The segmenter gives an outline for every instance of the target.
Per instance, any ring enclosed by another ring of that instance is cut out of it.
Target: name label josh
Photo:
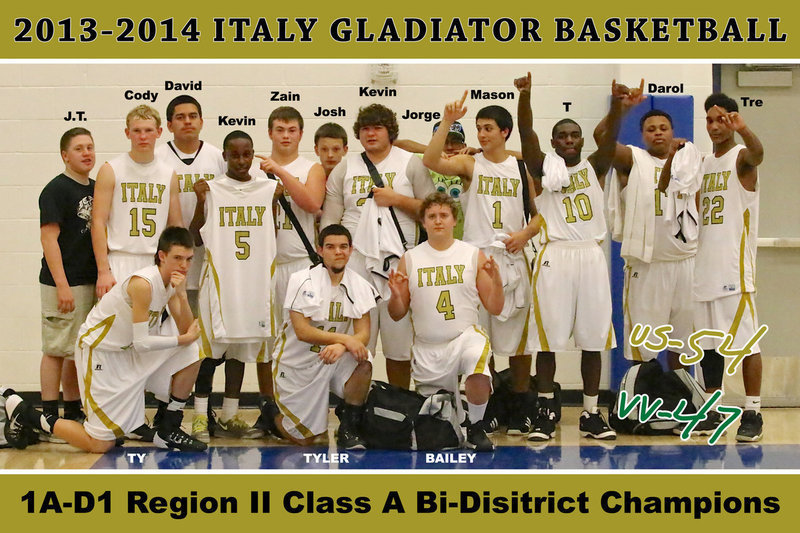
[[[220,206],[219,211],[220,227],[263,226],[263,216],[267,208],[266,206]]]

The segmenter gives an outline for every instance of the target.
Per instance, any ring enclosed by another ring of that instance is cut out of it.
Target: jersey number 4
[[[454,311],[455,309],[451,302],[451,296],[449,290],[443,290],[440,294],[436,305],[436,309],[439,313],[443,314],[445,320],[452,320],[456,319]]]

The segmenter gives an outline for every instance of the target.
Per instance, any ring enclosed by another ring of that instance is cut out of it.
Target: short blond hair
[[[159,112],[153,107],[143,104],[132,109],[126,116],[126,127],[129,127],[132,120],[136,119],[149,120],[155,120],[157,129],[161,127],[161,118]]]

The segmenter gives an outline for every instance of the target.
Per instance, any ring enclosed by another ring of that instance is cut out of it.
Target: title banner
[[[666,10],[627,0],[599,7],[565,6],[557,4],[507,3],[491,8],[484,2],[466,0],[444,9],[416,0],[387,5],[379,2],[338,4],[306,2],[296,7],[276,6],[248,0],[223,8],[218,4],[186,6],[149,0],[136,4],[136,9],[120,10],[108,2],[89,1],[79,10],[60,2],[50,7],[21,3],[4,9],[1,55],[5,58],[244,58],[248,59],[313,58],[525,58],[766,58],[783,59],[797,57],[798,19],[785,4],[772,0],[755,3],[736,0],[724,3],[724,8],[698,10],[698,3],[682,0],[669,3]]]

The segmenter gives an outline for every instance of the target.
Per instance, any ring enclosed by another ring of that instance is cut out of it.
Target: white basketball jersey
[[[160,234],[167,226],[170,203],[170,184],[173,170],[156,158],[152,162],[145,164],[137,163],[126,153],[108,161],[115,174],[115,182],[107,227],[107,241],[109,251],[119,251],[131,254],[155,254]]]
[[[740,182],[736,167],[737,158],[744,145],[737,145],[721,156],[716,158],[712,153],[704,158],[702,169],[703,177],[700,192],[700,216],[699,245],[695,265],[694,290],[696,301],[709,301],[729,295],[755,291],[755,274],[758,226],[759,192],[757,182],[755,191],[747,191]]]
[[[604,195],[592,166],[588,160],[584,159],[576,166],[567,168],[570,178],[570,185],[556,192],[545,188],[535,201],[537,209],[543,220],[539,238],[541,244],[553,241],[595,241],[600,242],[605,239],[607,230],[604,213]]]
[[[341,223],[354,235],[361,215],[362,207],[373,186],[372,178],[360,154],[348,154],[347,159],[347,170],[343,180],[344,210]],[[414,155],[397,147],[392,147],[388,156],[375,166],[383,181],[385,186],[407,197],[415,197],[411,182],[406,173],[409,162]],[[410,244],[416,243],[416,222],[400,209],[394,208],[397,218],[406,240]]]
[[[468,328],[479,323],[479,315],[478,308],[481,304],[476,285],[479,249],[474,246],[456,239],[451,247],[443,251],[437,251],[427,241],[406,252],[405,261],[409,279],[411,317],[416,338],[429,343],[447,342],[457,337]]]
[[[196,197],[193,187],[194,183],[201,179],[208,181],[225,174],[227,166],[223,158],[221,150],[210,144],[201,141],[201,146],[195,154],[188,154],[181,152],[171,141],[157,147],[155,151],[156,158],[173,169],[177,176],[179,187],[179,197],[184,227],[189,227],[194,214],[196,203]],[[195,256],[197,260],[193,261],[187,277],[187,289],[196,290],[199,286],[199,280],[204,252],[203,246],[195,247]]]
[[[467,193],[467,200],[464,204],[464,240],[482,249],[488,247],[495,239],[495,233],[510,233],[519,231],[525,226],[522,179],[517,160],[510,156],[500,163],[494,163],[487,160],[482,153],[474,155],[474,169],[471,183]]]
[[[206,220],[200,231],[206,250],[206,260],[202,271],[199,303],[202,325],[207,338],[221,342],[250,342],[272,336],[270,314],[270,287],[271,271],[276,251],[272,200],[276,185],[276,181],[257,178],[242,183],[227,176],[221,176],[210,182],[205,204]]]
[[[142,278],[149,282],[151,289],[151,301],[149,307],[149,335],[160,335],[161,316],[175,290],[170,286],[166,288],[157,265],[153,265],[134,272],[121,283],[116,284],[93,308],[79,330],[78,339],[80,347],[87,346],[106,351],[119,351],[132,349],[133,337],[132,303],[127,291],[130,280],[135,276]]]
[[[277,238],[277,250],[276,263],[282,263],[290,262],[297,259],[308,258],[309,254],[292,223],[279,204],[277,208],[276,224],[278,229]],[[286,191],[285,196],[311,245],[316,246],[315,214],[307,212],[298,206]],[[302,183],[306,184],[309,172],[315,163],[303,157],[299,157],[283,168]]]
[[[291,320],[288,316],[289,311],[287,308],[285,319],[277,336],[273,357],[277,365],[303,369],[318,363],[320,351],[324,346],[310,344],[298,339],[294,330]],[[342,312],[344,299],[346,295],[342,284],[331,289],[331,300],[325,303],[328,308],[327,319],[322,321],[311,320],[311,326],[327,332],[345,334],[352,334],[352,319],[345,317]],[[297,292],[309,289],[305,286],[300,284]],[[307,276],[306,270],[298,272],[294,275]],[[286,295],[288,300],[291,295]]]
[[[666,159],[660,159],[651,155],[646,150],[630,145],[633,153],[634,163],[629,179],[640,179],[642,187],[652,183],[655,205],[654,214],[655,218],[653,248],[652,261],[675,261],[684,259],[692,256],[696,253],[697,245],[696,241],[683,242],[672,234],[672,223],[664,214],[664,204],[667,200],[666,194],[658,190],[658,183],[662,169],[666,163]]]

